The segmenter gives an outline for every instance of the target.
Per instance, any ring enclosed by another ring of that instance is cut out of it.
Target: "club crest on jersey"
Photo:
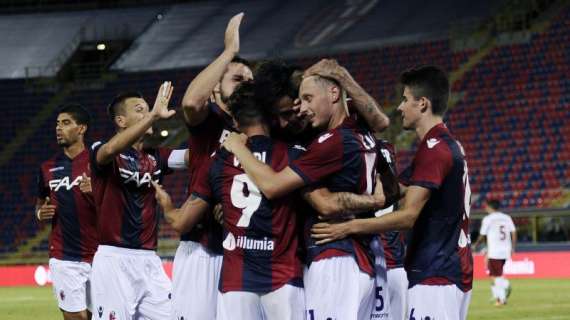
[[[75,186],[79,186],[80,182],[81,182],[82,178],[81,176],[76,177],[76,179],[71,182],[70,177],[67,176],[60,179],[53,179],[48,182],[49,186],[51,190],[56,192],[60,190],[62,187],[66,190],[70,190]]]
[[[235,250],[236,248],[240,248],[249,250],[270,251],[274,251],[274,240],[269,240],[266,236],[262,239],[254,239],[250,237],[244,236],[238,236],[237,238],[229,231],[222,244],[224,249],[231,251]]]
[[[227,138],[230,134],[232,132],[228,131],[230,130],[224,129],[221,134],[219,139],[219,143],[222,144],[224,143]]]
[[[134,183],[139,187],[140,187],[146,184],[149,188],[151,186],[151,182],[153,179],[152,175],[159,176],[162,170],[158,170],[151,174],[150,172],[141,173],[137,171],[131,171],[123,168],[119,168],[120,176],[124,179],[123,184]]]

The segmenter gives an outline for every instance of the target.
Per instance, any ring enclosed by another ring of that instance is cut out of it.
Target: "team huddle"
[[[86,147],[83,141],[89,126],[89,113],[80,105],[66,105],[57,113],[56,138],[63,150],[41,165],[38,187],[37,216],[39,220],[51,219],[52,229],[48,245],[54,292],[65,319],[202,319],[325,319],[466,319],[472,286],[473,266],[469,233],[470,188],[464,150],[443,123],[450,87],[446,74],[436,66],[421,66],[403,72],[400,79],[403,91],[400,107],[403,129],[414,130],[420,142],[412,164],[398,176],[395,154],[392,144],[375,136],[391,124],[379,105],[337,61],[324,59],[305,70],[280,61],[262,61],[254,67],[239,56],[239,27],[244,14],[238,14],[227,23],[223,52],[189,83],[180,106],[190,135],[187,149],[147,148],[143,142],[157,120],[170,118],[176,112],[167,108],[174,88],[168,81],[160,87],[152,109],[138,92],[120,93],[108,106],[108,112],[117,130],[113,137]],[[159,221],[162,211],[166,221],[182,236],[174,260],[172,282],[167,276],[156,252]],[[178,208],[161,183],[174,170],[188,170],[188,199]],[[404,230],[411,230],[405,240]]]

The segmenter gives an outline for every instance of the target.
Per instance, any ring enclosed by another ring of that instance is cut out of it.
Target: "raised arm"
[[[333,217],[370,211],[376,211],[384,207],[385,203],[385,197],[383,192],[382,183],[378,177],[376,180],[376,186],[373,194],[369,195],[361,194],[363,195],[345,192],[332,193],[326,188],[320,188],[304,192],[303,197],[323,217]]]
[[[346,69],[338,64],[335,60],[329,59],[323,59],[305,71],[304,76],[318,75],[326,78],[335,79],[352,99],[353,104],[357,111],[364,119],[373,131],[380,132],[386,129],[389,125],[390,121],[374,98],[369,95],[354,79]]]
[[[315,225],[311,230],[313,238],[317,239],[317,244],[326,243],[340,239],[352,234],[376,234],[389,231],[398,230],[404,230],[412,228],[426,202],[428,201],[431,192],[429,189],[418,186],[409,186],[404,202],[403,209],[378,217],[366,219],[356,219],[341,223],[334,224],[326,223],[320,223]]]
[[[156,120],[168,118],[175,114],[175,110],[168,110],[168,105],[172,92],[173,88],[170,82],[166,82],[161,85],[155,102],[152,111],[140,121],[135,124],[116,134],[106,143],[97,150],[96,160],[99,165],[107,164],[111,162],[115,156],[126,149],[131,146],[142,137],[145,133],[153,124]]]
[[[225,34],[225,48],[221,55],[216,59],[201,72],[197,75],[187,88],[182,101],[182,107],[185,120],[188,125],[193,126],[197,125],[203,121],[208,115],[207,102],[215,87],[219,82],[232,60],[239,51],[239,29],[244,13],[239,13],[230,19]]]
[[[233,153],[248,176],[264,195],[268,199],[272,199],[280,197],[289,193],[294,190],[304,186],[304,181],[300,176],[289,167],[287,167],[279,172],[274,171],[271,167],[258,160],[247,147],[245,143],[247,139],[245,135],[241,135],[236,133],[231,133],[223,144],[224,148]]]

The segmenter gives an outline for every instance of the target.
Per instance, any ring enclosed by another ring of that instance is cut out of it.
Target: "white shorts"
[[[100,245],[94,257],[92,268],[92,277],[93,319],[115,319],[119,320],[130,319],[153,319],[162,320],[171,318],[172,306],[170,298],[171,292],[171,283],[165,272],[161,261],[154,251],[122,248],[111,246]]]
[[[369,320],[374,302],[374,279],[369,275],[360,270],[355,260],[352,256],[343,256],[323,259],[311,263],[310,267],[305,270],[304,279],[307,314],[307,320],[326,320],[326,318],[348,320]]]
[[[216,310],[218,290],[222,260],[222,255],[213,254],[203,247],[200,243],[191,241],[181,241],[176,252],[173,265],[173,286],[172,297],[173,309],[172,320],[178,320],[180,319],[189,320],[216,319]]]
[[[285,285],[280,288],[270,293],[262,294],[240,291],[233,291],[224,293],[220,293],[218,300],[218,315],[217,320],[304,320],[305,314],[305,300],[303,288],[297,287],[290,285]]]
[[[407,319],[406,315],[407,307],[408,284],[407,275],[405,270],[402,266],[401,268],[388,269],[387,275],[388,281],[389,300],[390,308],[390,314],[392,320],[400,320]]]
[[[390,293],[388,287],[387,269],[383,246],[378,241],[378,239],[374,239],[371,244],[371,248],[375,258],[374,266],[376,274],[375,279],[375,287],[374,296],[375,300],[370,319],[372,320],[385,319],[391,319],[390,300]]]
[[[49,258],[49,267],[53,284],[53,291],[58,303],[60,309],[67,312],[79,312],[87,309],[92,311],[90,288],[90,281],[91,265],[85,262],[81,262],[61,260],[54,258]]]
[[[467,313],[472,291],[465,292],[461,291],[456,285],[416,285],[408,290],[408,297],[409,301],[408,312],[410,320],[416,319],[459,320],[463,320],[467,319]]]

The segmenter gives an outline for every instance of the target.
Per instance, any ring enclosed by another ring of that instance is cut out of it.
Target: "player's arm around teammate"
[[[312,230],[313,237],[318,240],[317,244],[325,243],[344,238],[352,234],[374,234],[394,230],[406,230],[412,228],[422,209],[430,196],[430,190],[419,186],[410,186],[404,199],[403,208],[394,212],[379,217],[364,219],[358,219],[336,224],[324,223],[320,223],[315,225]]]
[[[219,84],[222,77],[226,71],[229,65],[238,53],[240,48],[239,27],[244,15],[243,13],[239,13],[230,20],[226,29],[224,42],[225,48],[221,55],[215,60],[192,81],[185,92],[182,102],[182,108],[185,120],[188,125],[193,126],[198,125],[206,119],[209,111],[207,104],[208,100]],[[218,91],[222,89],[218,88]]]
[[[101,165],[110,163],[116,155],[132,145],[143,137],[146,132],[150,130],[154,122],[160,119],[165,119],[170,117],[175,114],[175,110],[168,110],[168,103],[172,94],[173,88],[170,82],[166,82],[161,85],[154,105],[152,110],[148,115],[144,115],[141,105],[141,119],[135,124],[119,132],[99,149],[96,155],[96,162]],[[116,116],[118,123],[125,121],[122,116]],[[139,112],[139,106],[137,106],[137,112]]]
[[[375,211],[384,207],[386,199],[383,190],[382,184],[378,176],[377,178],[374,193],[370,195],[362,194],[362,195],[346,192],[332,192],[326,188],[320,188],[313,190],[308,190],[303,193],[303,197],[313,208],[319,212],[322,218],[326,218],[338,216],[344,216],[373,210]]]

